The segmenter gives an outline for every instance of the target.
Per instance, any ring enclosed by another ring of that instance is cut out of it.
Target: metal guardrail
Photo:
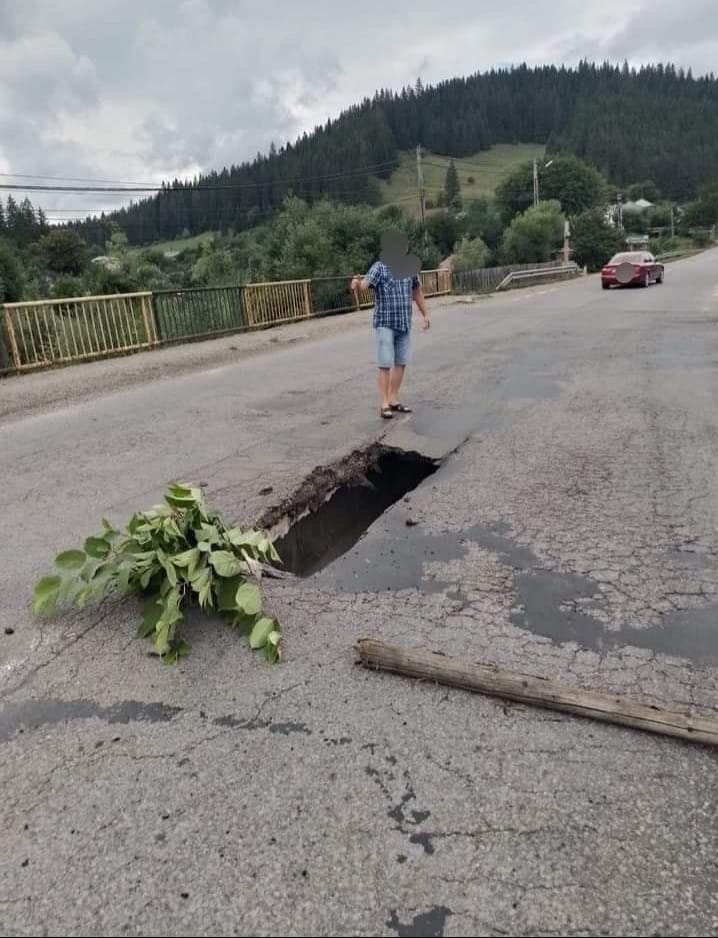
[[[223,287],[192,288],[12,303],[0,307],[0,374],[40,368],[127,353],[168,343],[205,338],[303,320],[313,317],[364,308],[374,305],[373,289],[354,296],[349,289],[350,275],[343,276],[255,283]],[[451,293],[451,273],[447,269],[421,271],[420,278],[426,297]]]
[[[451,292],[455,294],[481,294],[492,293],[510,271],[525,271],[537,269],[552,270],[561,265],[562,262],[551,261],[540,264],[515,264],[469,270],[452,270],[451,275]]]
[[[542,277],[545,278],[569,273],[576,274],[581,270],[575,262],[569,262],[571,263],[548,268],[544,267],[530,270],[510,271],[502,281],[495,287],[497,292],[506,288],[511,284],[517,281]]]
[[[688,257],[698,253],[702,253],[703,248],[687,248],[687,249],[664,253],[656,256],[656,261],[673,260],[684,257]]]
[[[59,300],[41,300],[4,304],[4,328],[14,369],[24,371],[53,365],[133,352],[156,345],[158,341],[150,292],[70,298]]]

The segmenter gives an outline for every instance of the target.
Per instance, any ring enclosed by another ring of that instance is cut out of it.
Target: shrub
[[[178,634],[178,625],[183,619],[183,609],[196,602],[204,611],[215,609],[231,626],[245,630],[252,649],[263,649],[267,659],[273,663],[281,657],[281,629],[276,619],[262,615],[258,581],[264,564],[280,561],[271,540],[261,531],[228,527],[217,513],[207,510],[201,490],[185,483],[170,484],[163,503],[131,517],[122,535],[104,518],[102,534],[86,538],[82,549],[65,550],[55,558],[56,574],[44,577],[36,584],[33,605],[35,613],[52,613],[59,603],[73,603],[79,608],[116,590],[122,595],[136,595],[144,598],[143,616],[137,632],[138,637],[153,638],[154,652],[166,663],[174,663],[191,648]]]

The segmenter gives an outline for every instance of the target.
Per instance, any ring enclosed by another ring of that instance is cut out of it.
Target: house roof
[[[640,211],[653,206],[653,203],[643,198],[633,201],[629,201],[624,204],[624,210],[633,211]]]

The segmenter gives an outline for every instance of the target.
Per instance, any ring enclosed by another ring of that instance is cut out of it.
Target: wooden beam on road
[[[402,647],[370,639],[361,639],[355,647],[361,664],[367,668],[387,671],[405,676],[511,700],[520,703],[547,708],[654,733],[718,747],[718,718],[695,716],[652,705],[647,705],[613,694],[569,687],[550,680],[507,670],[461,658],[451,657],[417,648]]]

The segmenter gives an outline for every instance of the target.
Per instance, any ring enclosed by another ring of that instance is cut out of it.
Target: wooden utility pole
[[[419,204],[423,234],[424,249],[425,257],[428,252],[428,236],[425,217],[425,196],[422,160],[421,145],[417,144],[416,149],[417,171],[417,180],[419,200]]]
[[[671,203],[670,212],[670,220],[671,234],[671,238],[675,237],[674,213],[674,208]]]
[[[570,224],[567,218],[564,221],[564,232],[563,255],[563,262],[568,265],[570,258]]]
[[[474,662],[466,658],[452,657],[419,649],[390,645],[381,641],[364,639],[355,646],[361,664],[370,669],[379,669],[409,677],[494,696],[522,703],[555,710],[697,743],[718,746],[718,718],[703,717],[636,702],[614,694],[569,687],[553,681]]]
[[[539,199],[539,192],[538,171],[537,160],[535,157],[533,160],[533,202],[534,206],[538,205]]]

